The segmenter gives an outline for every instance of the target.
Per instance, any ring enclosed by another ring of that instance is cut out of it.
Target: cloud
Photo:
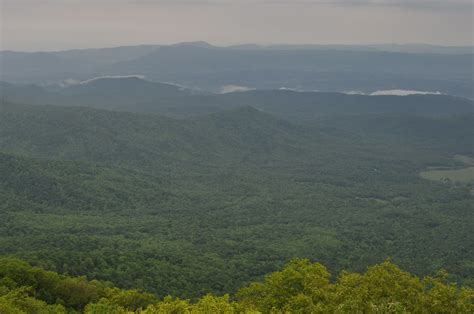
[[[444,94],[438,91],[435,92],[429,91],[407,90],[403,89],[394,89],[392,90],[378,90],[374,92],[368,93],[363,93],[365,92],[355,90],[351,91],[347,91],[343,92],[344,94],[353,95],[358,95],[379,96],[399,96],[420,95],[442,95]]]
[[[222,4],[287,4],[297,5],[299,4],[314,5],[325,5],[342,7],[349,6],[381,6],[398,7],[412,9],[433,9],[448,10],[469,9],[473,9],[473,2],[470,0],[117,0],[131,3],[154,4],[166,3],[181,4],[213,4],[217,5]]]
[[[2,32],[1,49],[30,51],[47,50],[61,50],[79,48],[149,44],[167,44],[190,41],[206,41],[219,46],[253,43],[267,45],[283,43],[292,44],[369,44],[392,43],[425,43],[437,45],[472,45],[472,11],[467,0],[274,0],[0,0]],[[464,6],[465,10],[458,10]]]
[[[252,88],[251,88],[243,86],[233,85],[224,85],[226,86],[222,86],[220,90],[220,93],[225,94],[225,93],[242,92],[254,90],[256,89]]]
[[[414,8],[434,8],[447,9],[468,8],[472,8],[473,4],[472,0],[113,0],[102,0],[93,2],[105,2],[103,1],[132,3],[151,4],[169,3],[180,4],[258,4],[294,4],[323,5],[346,6],[352,6],[356,5],[363,6],[388,6]],[[78,0],[68,0],[71,1],[80,1]]]
[[[80,85],[87,84],[94,81],[102,79],[114,79],[129,78],[133,78],[146,79],[146,75],[116,75],[112,76],[100,76],[85,80],[67,79],[60,83],[61,86],[65,86]]]
[[[361,91],[355,90],[351,90],[353,91],[347,91],[341,92],[348,95],[365,95],[367,94]]]
[[[174,4],[257,4],[273,4],[277,3],[284,4],[318,4],[342,6],[351,5],[378,6],[420,7],[434,7],[445,8],[468,7],[472,8],[473,4],[472,0],[2,0],[2,3],[13,3],[20,4],[24,3],[45,4],[51,3],[62,4],[83,3],[106,4],[143,4],[147,5]]]
[[[468,9],[472,9],[474,3],[470,0],[355,0],[351,1],[349,0],[347,1],[339,1],[341,2],[357,4],[364,5],[381,6],[385,6],[400,7],[414,9],[430,9],[449,10]]]
[[[420,95],[442,95],[442,93],[438,91],[436,92],[423,91],[411,90],[396,89],[394,90],[380,90],[373,92],[368,95],[373,96],[382,96],[386,95],[391,96],[397,96]]]

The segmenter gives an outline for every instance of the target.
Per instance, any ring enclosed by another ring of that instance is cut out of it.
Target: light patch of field
[[[445,180],[449,180],[455,182],[462,182],[466,183],[469,182],[474,181],[474,167],[467,167],[467,168],[447,170],[431,170],[423,171],[419,174],[422,178],[435,181]]]
[[[470,157],[471,156],[461,155],[455,155],[454,158],[456,160],[462,162],[467,165],[472,166],[474,166],[474,158]]]
[[[452,167],[444,166],[429,166],[425,168],[428,170],[450,170],[454,169]]]

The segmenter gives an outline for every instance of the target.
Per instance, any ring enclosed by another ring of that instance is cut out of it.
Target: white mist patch
[[[352,91],[345,91],[342,93],[349,95],[367,95],[367,94],[361,91],[357,91],[356,90]]]
[[[80,84],[81,81],[80,80],[72,79],[67,79],[63,81],[58,84],[58,85],[62,87],[66,87]]]
[[[283,86],[283,87],[278,88],[278,90],[285,91],[299,92],[302,93],[312,92],[316,93],[321,91],[317,89],[310,90],[298,88],[294,88],[286,87]]]
[[[303,90],[295,88],[291,88],[283,86],[278,89],[279,90],[287,91],[300,92],[304,92]]]
[[[396,89],[392,90],[380,90],[373,92],[368,95],[373,96],[399,96],[418,95],[442,95],[442,93],[438,91],[434,92],[425,91],[409,90],[399,89]]]
[[[146,75],[112,75],[110,76],[100,76],[85,80],[67,79],[60,83],[61,86],[67,86],[80,85],[87,84],[94,81],[102,79],[114,79],[131,78],[146,79]]]
[[[255,88],[251,88],[243,86],[235,85],[226,85],[221,87],[220,92],[221,94],[237,92],[244,92],[248,91],[255,90]]]

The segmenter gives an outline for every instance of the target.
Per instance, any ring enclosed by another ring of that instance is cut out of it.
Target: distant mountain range
[[[473,63],[472,47],[442,47],[426,45],[375,45],[363,46],[341,45],[277,45],[271,46],[243,45],[227,47],[216,47],[203,42],[196,42],[164,46],[152,45],[32,53],[5,51],[0,52],[1,68],[1,80],[9,82],[40,84],[44,85],[58,83],[68,80],[85,80],[102,76],[144,75],[151,81],[162,82],[171,82],[191,88],[217,92],[227,85],[241,86],[245,88],[268,89],[286,88],[332,92],[357,91],[368,93],[385,89],[407,89],[450,94],[474,99],[472,79]]]

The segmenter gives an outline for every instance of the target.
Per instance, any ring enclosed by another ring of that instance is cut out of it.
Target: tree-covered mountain
[[[46,88],[35,85],[22,85],[0,82],[0,95],[4,101],[10,101],[19,103],[34,104],[44,104],[71,106],[86,106],[105,109],[143,112],[142,103],[157,102],[158,106],[162,104],[176,103],[176,99],[180,99],[191,95],[192,91],[173,85],[147,81],[134,76],[129,77],[113,78],[104,77],[76,83],[62,88]]]
[[[303,140],[316,137],[319,133],[309,131],[250,107],[243,107],[186,120],[179,120],[160,116],[108,111],[77,107],[36,106],[7,103],[1,103],[0,130],[1,138],[0,147],[4,150],[45,158],[49,157],[98,162],[135,167],[169,167],[174,164],[187,161],[206,164],[230,162],[243,159],[247,156],[254,159],[275,154],[297,155],[295,151],[304,150]]]
[[[445,95],[374,96],[334,93],[302,92],[283,90],[270,90],[268,91],[253,91],[233,93],[221,95],[196,95],[197,103],[214,104],[227,104],[231,105],[243,104],[253,106],[267,112],[289,119],[297,121],[310,121],[321,116],[335,115],[378,114],[402,114],[428,116],[474,113],[474,104],[471,100]]]
[[[135,171],[114,167],[100,166],[85,162],[64,161],[20,156],[13,154],[0,153],[0,172],[2,177],[1,186],[2,203],[0,207],[3,211],[11,210],[16,211],[33,210],[37,212],[50,212],[56,210],[75,210],[80,211],[97,210],[106,212],[110,210],[121,209],[133,210],[139,207],[145,207],[170,201],[177,202],[179,201],[170,188],[171,182],[155,176],[145,175]],[[180,197],[184,202],[186,197],[183,193]]]
[[[305,90],[317,90],[329,92],[358,91],[368,93],[379,90],[396,89],[407,89],[443,93],[470,98],[474,98],[472,88],[472,48],[443,49],[443,47],[409,46],[352,47],[332,46],[321,47],[295,46],[284,46],[262,47],[247,45],[231,47],[215,47],[205,43],[186,43],[169,46],[144,46],[32,53],[5,51],[0,52],[2,63],[2,80],[10,82],[27,83],[57,83],[68,79],[84,80],[106,75],[146,75],[151,81],[172,82],[192,88],[215,91],[220,91],[225,85],[235,85],[260,89],[276,89],[282,87]]]
[[[160,296],[199,297],[209,292],[228,293],[276,269],[296,255],[322,262],[334,273],[344,269],[360,271],[389,257],[406,269],[419,275],[432,274],[445,267],[451,275],[450,279],[472,286],[472,243],[464,240],[472,236],[472,187],[468,184],[456,184],[427,181],[417,174],[429,166],[460,167],[460,163],[451,158],[456,154],[471,154],[468,147],[473,121],[472,115],[434,117],[386,114],[324,116],[305,124],[298,124],[248,106],[219,111],[190,118],[176,119],[159,115],[109,111],[80,107],[28,105],[2,102],[0,106],[0,146],[2,165],[1,197],[0,254],[16,256],[55,271],[109,281],[123,288],[144,288]]]
[[[333,93],[309,92],[301,92],[286,90],[275,90],[238,92],[222,94],[199,93],[173,85],[151,82],[133,76],[125,78],[100,78],[64,88],[52,90],[33,85],[20,85],[5,83],[1,83],[1,95],[3,100],[18,103],[66,106],[83,106],[104,109],[144,113],[158,113],[175,117],[187,117],[195,115],[211,113],[247,105],[284,118],[296,121],[311,121],[321,116],[348,114],[400,114],[433,116],[474,113],[474,101],[463,98],[443,95],[374,96]]]

